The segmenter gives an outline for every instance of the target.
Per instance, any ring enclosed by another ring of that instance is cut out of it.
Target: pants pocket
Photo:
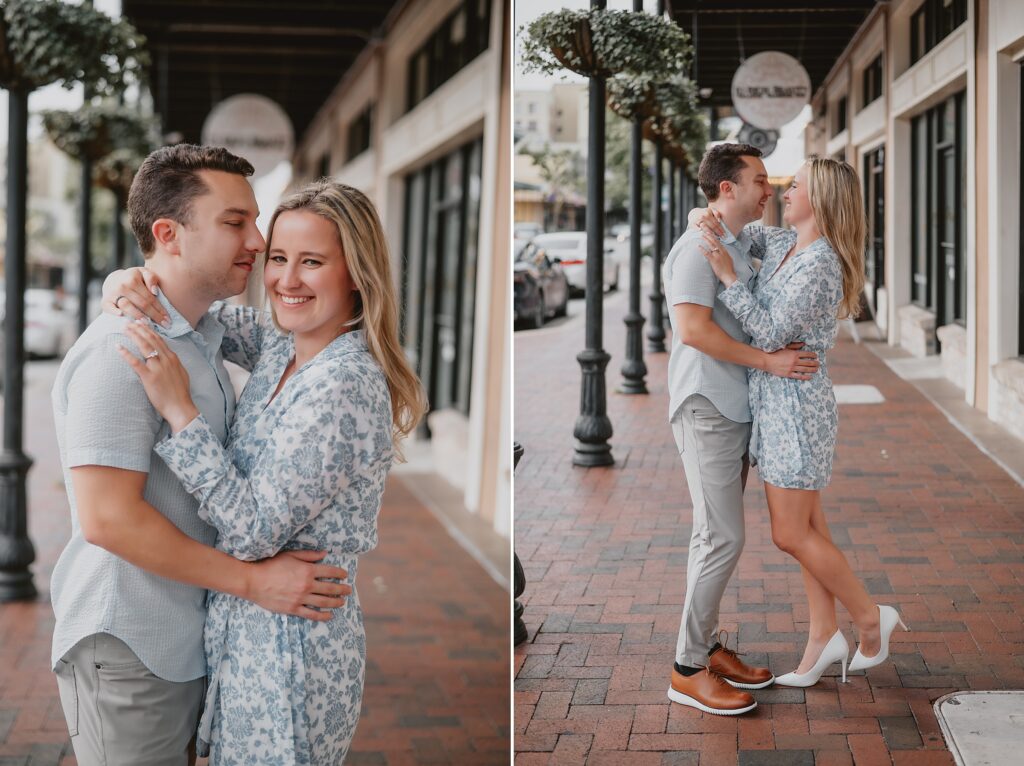
[[[67,723],[70,737],[78,736],[78,692],[74,666],[60,658],[57,663],[55,672],[61,704]]]

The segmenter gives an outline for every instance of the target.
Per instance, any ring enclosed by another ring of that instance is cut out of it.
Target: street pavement
[[[828,360],[836,384],[875,386],[884,402],[840,406],[839,442],[832,482],[822,497],[833,537],[878,602],[897,606],[911,631],[895,633],[890,661],[839,684],[838,665],[812,689],[771,688],[754,692],[759,707],[743,717],[715,717],[668,701],[666,695],[683,599],[692,509],[681,464],[667,423],[666,354],[646,354],[648,395],[615,394],[625,351],[625,290],[605,297],[604,348],[613,356],[607,370],[614,467],[586,469],[572,467],[574,421],[579,411],[580,369],[575,356],[585,346],[582,301],[574,301],[569,317],[536,330],[515,332],[515,437],[526,449],[515,476],[515,549],[526,572],[525,615],[529,640],[515,648],[514,745],[517,766],[537,764],[804,766],[953,764],[932,707],[936,699],[957,690],[1024,689],[1024,489],[988,458],[910,384],[899,378],[864,345],[855,345],[845,332]],[[722,603],[721,626],[749,664],[768,664],[777,675],[797,666],[809,619],[798,565],[772,545],[762,485],[753,470],[746,491],[746,548]],[[851,644],[855,639],[847,613],[840,607],[840,625]],[[649,287],[645,285],[641,311],[647,316]]]
[[[366,622],[368,661],[365,693],[359,727],[346,763],[352,766],[392,766],[410,764],[496,764],[509,762],[509,595],[450,536],[398,476],[389,479],[380,518],[380,546],[361,560],[358,587]],[[40,596],[36,602],[0,605],[0,766],[66,766],[76,764],[58,699],[56,684],[48,666],[53,617],[48,595],[50,573],[71,531],[48,395],[59,362],[41,361],[27,365],[25,448],[35,463],[29,475],[29,533],[38,551],[33,571]]]

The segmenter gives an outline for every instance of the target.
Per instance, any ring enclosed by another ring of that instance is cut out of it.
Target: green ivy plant
[[[137,110],[128,107],[101,103],[85,105],[76,110],[48,110],[41,113],[44,128],[55,145],[74,159],[96,161],[110,154],[116,149],[128,150],[136,155],[145,156],[154,146],[155,125],[153,121],[140,115]]]
[[[619,10],[592,9],[578,10],[563,9],[544,14],[520,29],[522,37],[522,65],[524,70],[555,74],[566,68],[580,75],[606,77],[619,73],[641,75],[650,73],[684,71],[692,55],[692,48],[685,32],[671,20],[650,14]]]
[[[661,145],[675,162],[684,162],[692,173],[696,173],[696,167],[709,139],[709,130],[707,121],[699,107],[696,84],[684,75],[677,75],[653,85],[653,99],[656,104],[653,115],[646,121],[644,127],[645,137]]]
[[[129,83],[142,81],[149,62],[144,46],[146,40],[125,20],[116,21],[88,5],[74,5],[56,0],[0,0],[0,88],[30,90],[57,82],[69,89],[79,82],[87,84],[93,92],[101,95],[122,91]]]

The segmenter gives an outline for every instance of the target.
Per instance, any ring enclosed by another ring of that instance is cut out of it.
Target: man
[[[325,621],[332,615],[309,607],[338,608],[352,588],[330,580],[348,577],[343,569],[317,564],[323,553],[284,553],[259,563],[242,562],[212,548],[216,531],[198,518],[198,504],[152,450],[170,431],[150,404],[139,379],[117,350],[130,342],[122,332],[127,319],[104,314],[91,324],[68,353],[59,370],[52,394],[60,453],[72,516],[72,537],[58,561],[51,581],[56,621],[51,652],[62,704],[79,764],[184,764],[194,761],[192,742],[203,696],[206,671],[203,644],[206,588],[243,597],[276,612]],[[252,165],[222,149],[181,145],[159,149],[146,159],[133,182],[128,203],[131,224],[149,268],[160,277],[160,300],[169,318],[159,330],[187,369],[195,402],[222,440],[226,440],[236,400],[219,351],[224,328],[205,314],[213,301],[240,293],[265,242],[255,224],[258,211],[250,184]]]
[[[775,681],[769,669],[746,666],[735,653],[714,640],[722,596],[744,546],[743,492],[747,470],[746,452],[751,425],[746,367],[761,369],[776,375],[806,379],[819,368],[815,354],[789,347],[769,354],[752,347],[740,324],[716,297],[721,286],[704,256],[700,230],[686,231],[671,249],[663,268],[673,334],[669,366],[670,420],[687,479],[693,506],[693,523],[687,570],[687,586],[669,695],[673,701],[718,715],[736,715],[753,709],[757,703],[745,689],[763,688]],[[751,240],[742,227],[761,218],[772,191],[759,149],[745,144],[721,144],[708,150],[697,173],[700,186],[727,233],[721,240],[732,256],[738,277],[751,285],[756,272],[750,253]]]

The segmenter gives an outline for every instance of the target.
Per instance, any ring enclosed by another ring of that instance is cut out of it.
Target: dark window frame
[[[862,73],[861,109],[865,108],[884,94],[884,71],[882,54],[880,52],[865,68]]]
[[[912,66],[967,20],[967,0],[925,0],[911,16],[910,31],[910,62]]]
[[[835,137],[848,128],[848,98],[845,94],[835,102],[835,109],[833,115],[831,137]]]
[[[473,348],[475,326],[480,202],[482,170],[482,138],[477,138],[405,177],[404,245],[406,249],[401,283],[403,296],[402,337],[406,353],[424,384],[432,410],[453,408],[468,416],[471,405]],[[458,170],[458,183],[452,183],[448,173]],[[420,431],[429,438],[429,429],[424,425]]]
[[[966,196],[963,191],[966,180],[966,116],[965,91],[960,91],[911,120],[911,249],[912,303],[935,313],[937,327],[952,323],[965,326],[967,307],[966,282]],[[944,232],[939,228],[947,219],[951,227]],[[943,217],[942,210],[948,210],[951,216]],[[952,193],[952,199],[944,198],[947,193]]]
[[[463,0],[435,29],[422,45],[409,58],[407,68],[407,90],[406,111],[410,111],[485,51],[490,45],[491,0]]]
[[[868,225],[868,239],[865,257],[865,271],[866,279],[872,286],[876,294],[878,289],[885,286],[885,195],[884,185],[885,171],[885,144],[866,152],[863,158],[863,174],[866,212]]]
[[[349,123],[346,130],[346,163],[351,161],[372,147],[373,139],[372,133],[373,123],[374,103],[370,102]]]

